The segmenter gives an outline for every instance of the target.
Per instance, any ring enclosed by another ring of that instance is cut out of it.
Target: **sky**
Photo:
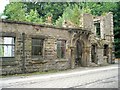
[[[0,0],[0,13],[3,13],[4,10],[6,5],[9,4],[9,0]]]

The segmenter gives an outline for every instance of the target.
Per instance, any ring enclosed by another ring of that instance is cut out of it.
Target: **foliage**
[[[117,3],[117,9],[116,7],[113,11],[114,17],[114,34],[115,40],[114,38],[115,42],[115,55],[118,59],[118,56],[120,59],[120,2]]]
[[[101,15],[108,12],[114,10],[112,9],[116,8],[116,3],[112,2],[87,2],[89,3],[85,3],[85,7],[87,7],[91,9],[91,13],[94,15],[100,16]]]
[[[75,4],[74,5],[73,4],[71,8],[70,6],[68,7],[67,7],[63,13],[62,17],[59,17],[58,21],[57,19],[56,21],[56,25],[60,27],[62,27],[62,22],[63,24],[64,20],[72,22],[75,26],[79,27],[80,23],[81,14],[86,13],[91,13],[91,10],[87,7],[83,9],[80,9],[79,5]]]
[[[110,2],[108,3],[107,1],[106,3],[104,2],[96,3],[98,2],[78,2],[80,3],[73,2],[69,3],[71,2],[67,3],[69,2],[56,2],[58,3],[54,2],[27,2],[21,3],[15,2],[17,3],[11,3],[8,5],[7,5],[4,13],[8,16],[8,19],[17,20],[25,21],[26,13],[29,14],[30,11],[31,13],[31,10],[37,11],[39,15],[39,17],[42,17],[44,23],[46,21],[46,17],[49,13],[52,14],[53,25],[56,21],[56,19],[57,21],[59,17],[59,20],[61,16],[62,17],[64,11],[64,14],[67,7],[68,9],[68,7],[73,10],[74,9],[76,9],[75,12],[77,15],[78,11],[77,9],[79,8],[81,12],[81,8],[82,9],[82,13],[88,12],[86,13],[92,13],[94,15],[101,15],[101,14],[109,11],[116,6],[114,3]],[[74,21],[73,19],[72,21]]]
[[[56,26],[61,27],[62,27],[62,24],[64,20],[64,18],[60,17],[59,17],[57,21],[56,19]]]
[[[26,21],[28,22],[37,23],[41,24],[43,22],[42,19],[43,18],[39,18],[39,14],[38,14],[37,10],[33,11],[35,10],[31,9],[29,14],[27,15],[26,16]]]
[[[8,16],[7,17],[7,19],[17,21],[24,21],[28,22],[37,23],[41,24],[43,21],[41,17],[39,15],[37,11],[38,10],[35,10],[31,9],[30,12],[27,12],[26,5],[23,3],[13,2],[15,3],[11,3],[7,5],[4,11],[4,15]]]
[[[62,2],[55,2],[57,3],[53,2],[30,2],[28,3],[28,2],[24,4],[26,4],[27,12],[30,12],[31,9],[36,9],[41,17],[42,17],[44,22],[46,21],[46,15],[47,17],[48,13],[51,13],[52,14],[52,18],[53,22],[54,23],[59,17],[60,16],[62,15],[64,10],[68,5],[68,3]]]
[[[5,8],[4,15],[8,16],[8,19],[18,21],[25,21],[25,15],[26,9],[25,11],[24,4],[22,3],[17,3],[16,2],[8,4]]]

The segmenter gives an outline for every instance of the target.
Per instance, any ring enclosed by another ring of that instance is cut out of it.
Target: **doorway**
[[[83,43],[81,42],[79,41],[81,40],[77,40],[76,43],[76,48],[75,52],[76,50],[75,57],[75,65],[76,67],[81,66],[82,66],[82,58],[83,54],[82,56],[83,47]]]
[[[106,57],[107,61],[107,63],[109,63],[108,58],[108,45],[106,43],[104,46],[104,56]]]
[[[97,50],[96,45],[92,45],[91,48],[91,59],[92,63],[96,63],[97,65]]]

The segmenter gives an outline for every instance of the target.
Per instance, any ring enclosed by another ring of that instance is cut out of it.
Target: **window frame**
[[[31,41],[32,39],[32,43],[31,48],[32,46],[31,50],[31,54],[32,58],[44,58],[44,39],[42,38],[32,38]],[[37,55],[33,54],[34,50],[33,52],[33,47],[37,47],[41,48],[42,46],[42,51],[41,49],[42,55]],[[37,40],[42,41],[42,44],[41,45],[37,45],[33,44],[33,40]]]
[[[59,40],[57,40],[57,58],[61,59],[65,59],[66,57],[66,40]],[[62,48],[64,48],[64,54],[62,58],[62,56],[61,52],[62,53],[61,47]],[[59,53],[61,54],[59,56],[58,54],[58,47],[60,49]],[[62,43],[62,41],[64,42],[64,45],[61,45]],[[59,43],[60,41],[60,46],[58,46],[58,41]]]
[[[2,47],[6,46],[10,46],[14,48],[14,50],[10,51],[13,53],[13,56],[0,56],[0,58],[15,58],[15,38],[14,36],[0,36],[0,38],[4,39],[5,38],[12,38],[14,41],[14,43],[12,44],[8,44],[0,43],[0,46],[4,46]],[[3,41],[4,43],[4,40]]]
[[[101,36],[101,29],[100,25],[101,27],[100,22],[98,22],[94,23],[94,24],[96,32],[96,35],[99,39]]]

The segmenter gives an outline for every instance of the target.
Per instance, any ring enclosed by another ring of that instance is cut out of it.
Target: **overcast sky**
[[[0,0],[0,13],[3,13],[4,10],[7,3],[8,5],[9,1],[10,0]]]

